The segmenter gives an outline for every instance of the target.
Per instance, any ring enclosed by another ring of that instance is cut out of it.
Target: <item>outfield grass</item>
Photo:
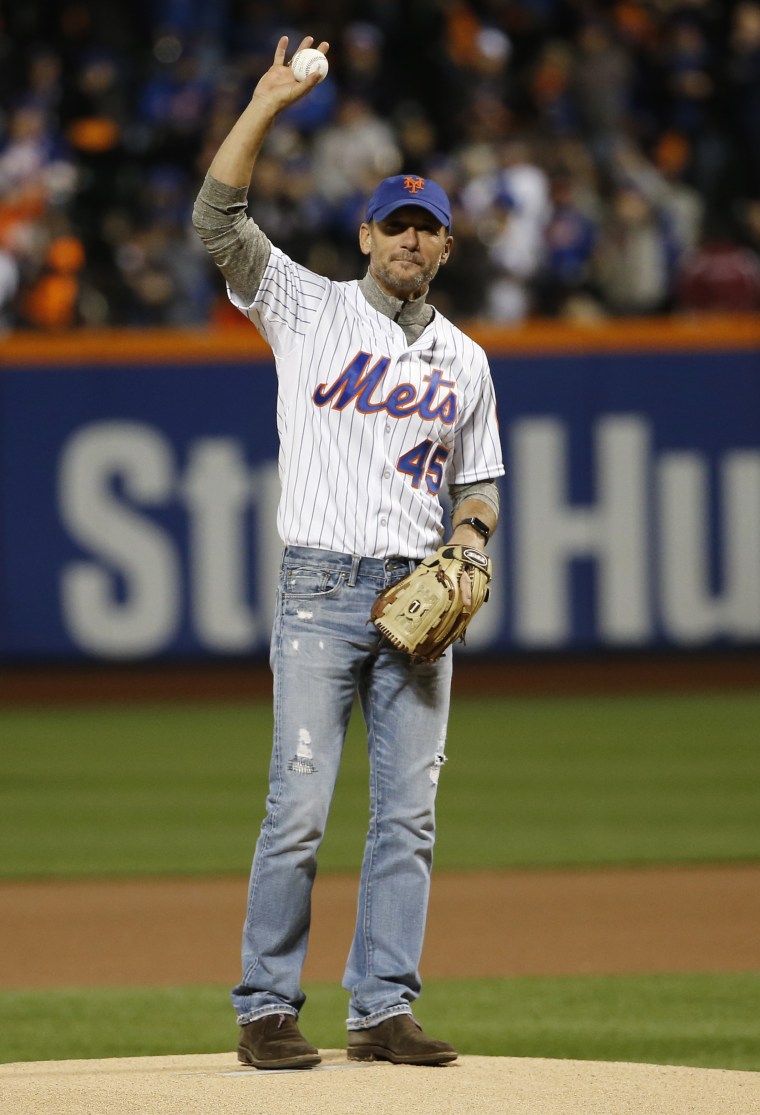
[[[427,984],[416,1015],[427,1029],[451,1041],[464,1054],[640,1062],[760,1070],[760,973],[598,977],[529,978],[473,981],[437,981]],[[231,1051],[232,1060],[236,1033],[226,987],[46,991],[0,993],[0,1061],[120,1057]],[[345,1041],[346,994],[332,985],[311,985],[302,1018],[304,1033],[321,1048],[342,1048]]]
[[[458,699],[454,705],[439,798],[438,869],[760,860],[760,746],[760,692],[595,698]],[[271,733],[269,703],[158,705],[0,710],[0,875],[7,877],[246,872],[263,808]],[[430,1030],[454,1041],[464,1053],[673,1063],[760,1070],[760,973],[443,981],[427,983],[418,1016]],[[234,1044],[234,1025],[225,987],[0,992],[0,1061],[223,1051]],[[322,870],[357,869],[367,817],[365,748],[360,722],[354,718],[321,862]],[[342,1046],[346,996],[337,986],[311,986],[303,1021],[306,1032],[323,1048]]]
[[[438,869],[750,860],[760,859],[760,746],[760,692],[532,699],[457,699],[451,713],[448,752],[439,792]],[[246,873],[262,813],[271,734],[269,704],[148,705],[0,711],[0,877],[190,873]],[[365,748],[360,720],[354,718],[321,860],[321,870],[355,870],[359,864],[367,816]]]

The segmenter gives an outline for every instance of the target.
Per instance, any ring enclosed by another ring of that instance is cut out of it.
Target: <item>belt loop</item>
[[[352,565],[348,582],[349,587],[355,587],[357,581],[361,559],[361,555],[354,554],[352,557]]]

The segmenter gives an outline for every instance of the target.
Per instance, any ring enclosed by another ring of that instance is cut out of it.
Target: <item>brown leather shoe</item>
[[[301,1034],[294,1016],[284,1013],[268,1015],[242,1026],[238,1048],[238,1061],[260,1069],[311,1068],[322,1060],[317,1049],[308,1043]]]
[[[348,1031],[348,1060],[386,1060],[397,1064],[420,1065],[441,1065],[455,1060],[458,1055],[451,1045],[427,1036],[411,1014],[406,1013],[393,1016],[376,1026],[370,1028]]]

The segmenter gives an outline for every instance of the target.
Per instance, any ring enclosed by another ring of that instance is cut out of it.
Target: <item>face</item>
[[[360,249],[370,260],[370,272],[383,290],[394,297],[406,300],[411,300],[425,293],[438,270],[447,260],[454,240],[433,214],[418,206],[410,205],[398,209],[382,220],[362,224],[359,231]]]

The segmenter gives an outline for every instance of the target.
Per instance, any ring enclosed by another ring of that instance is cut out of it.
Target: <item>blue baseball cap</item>
[[[366,211],[366,222],[373,220],[381,221],[399,208],[410,205],[422,207],[431,213],[447,228],[452,226],[451,208],[449,200],[444,190],[435,181],[415,175],[398,175],[385,179],[379,184],[368,203]]]

